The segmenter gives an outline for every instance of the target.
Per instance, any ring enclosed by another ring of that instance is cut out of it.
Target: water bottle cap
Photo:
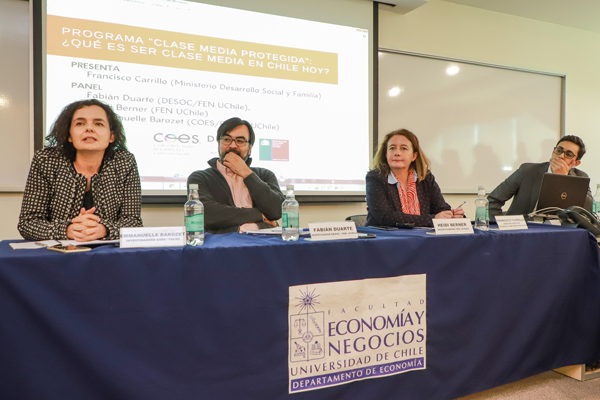
[[[286,187],[286,190],[294,190],[294,185],[290,184],[289,183]]]
[[[189,184],[188,186],[189,190],[197,190],[198,188],[198,184]]]
[[[484,187],[485,186],[478,186],[478,191],[485,190]]]

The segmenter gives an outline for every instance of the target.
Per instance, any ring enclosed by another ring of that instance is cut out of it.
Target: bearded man
[[[255,134],[250,123],[235,116],[222,123],[217,131],[217,137],[219,157],[208,160],[209,168],[192,173],[188,178],[187,184],[198,184],[200,199],[204,205],[205,231],[211,233],[245,232],[251,230],[268,228],[276,226],[276,221],[281,218],[281,205],[285,198],[281,191],[274,173],[264,168],[250,167],[251,161],[250,155],[255,139]]]

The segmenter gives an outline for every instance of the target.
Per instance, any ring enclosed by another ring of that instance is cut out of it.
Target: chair
[[[363,215],[357,215],[349,216],[344,220],[349,221],[354,221],[356,225],[356,227],[363,227],[366,225],[367,219],[367,215],[365,214],[361,214]]]

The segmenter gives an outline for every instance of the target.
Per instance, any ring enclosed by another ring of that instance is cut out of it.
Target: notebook
[[[585,203],[589,185],[590,178],[568,175],[545,173],[542,182],[538,198],[538,202],[535,209],[540,210],[549,207],[556,207],[563,209],[572,206],[576,206],[583,207]]]

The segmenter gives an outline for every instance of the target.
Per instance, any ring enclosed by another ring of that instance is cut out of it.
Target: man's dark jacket
[[[543,176],[549,169],[549,162],[542,163],[526,163],[521,165],[518,170],[512,174],[488,195],[490,219],[494,220],[496,215],[501,214],[503,205],[511,198],[513,198],[512,202],[506,214],[511,215],[529,214],[533,212],[537,203]],[[589,188],[584,208],[592,212],[593,198]],[[583,177],[589,177],[586,173],[576,168],[571,168],[568,175]]]
[[[211,233],[222,233],[237,232],[240,226],[246,223],[257,223],[260,229],[272,227],[263,221],[263,214],[268,220],[275,221],[281,218],[282,212],[281,207],[285,197],[280,190],[278,182],[274,174],[267,169],[255,167],[250,168],[254,172],[244,179],[244,183],[248,189],[253,203],[253,208],[242,208],[235,206],[231,190],[227,182],[217,167],[218,158],[214,158],[208,161],[210,168],[194,172],[188,177],[188,186],[193,183],[198,184],[200,201],[204,204],[205,231]],[[252,160],[249,157],[246,162],[249,167]]]

